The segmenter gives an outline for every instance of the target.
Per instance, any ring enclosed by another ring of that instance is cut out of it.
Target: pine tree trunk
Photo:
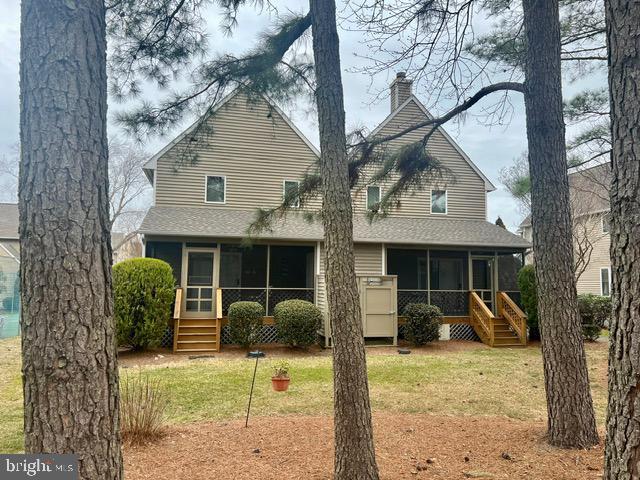
[[[317,85],[316,94],[319,122],[321,153],[321,169],[323,196],[323,219],[325,234],[326,272],[326,287],[333,343],[335,455],[334,474],[336,480],[377,479],[378,473],[375,457],[365,352],[359,296],[356,280],[353,242],[352,209],[348,175],[343,91],[340,68],[339,45],[335,14],[335,4],[333,0],[310,0],[313,29],[313,45]]]
[[[118,378],[111,287],[111,251],[109,230],[106,121],[106,57],[105,10],[102,0],[22,0],[21,37],[21,153],[19,195],[21,259],[22,343],[25,452],[75,453],[80,457],[80,479],[110,480],[122,478],[118,407]]]
[[[610,480],[640,479],[640,398],[638,394],[640,387],[640,130],[640,3],[629,0],[609,0],[606,5],[609,64],[609,79],[613,145],[612,162],[611,211],[612,314],[609,360],[609,393],[604,478]]]
[[[558,0],[523,0],[527,63],[525,73],[525,99],[532,199],[533,245],[536,257],[535,265],[538,297],[538,313],[540,326],[547,402],[549,443],[556,446],[582,448],[597,444],[598,440],[578,309],[573,264],[572,228],[570,210],[561,85],[560,32]]]

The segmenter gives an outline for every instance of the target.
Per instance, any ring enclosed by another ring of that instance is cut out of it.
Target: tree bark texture
[[[538,297],[538,312],[541,334],[548,417],[548,440],[553,445],[571,448],[584,448],[598,444],[598,439],[579,315],[573,264],[572,229],[566,156],[562,98],[560,52],[560,30],[558,0],[523,0],[524,22],[526,37],[525,101],[532,198],[533,245],[536,257],[535,265]]]
[[[122,479],[122,465],[118,407],[118,379],[111,285],[111,253],[109,228],[106,118],[107,102],[105,10],[102,0],[22,0],[21,15],[20,123],[21,151],[19,196],[21,259],[22,340],[25,452],[77,453],[81,479]]]
[[[334,474],[336,480],[378,479],[378,470],[376,465],[360,302],[356,279],[353,242],[352,205],[349,186],[343,91],[340,66],[339,45],[334,0],[309,0],[312,18],[313,44],[317,85],[316,98],[318,111],[321,154],[320,168],[322,179],[326,266],[326,287],[333,343],[335,459]]]
[[[607,437],[605,451],[605,480],[640,479],[640,347],[640,2],[628,0],[607,0],[606,5],[612,138],[611,230],[612,311],[609,362],[609,394],[607,420]]]

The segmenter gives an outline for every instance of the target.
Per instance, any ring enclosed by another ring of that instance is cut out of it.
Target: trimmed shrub
[[[279,339],[284,343],[293,347],[307,347],[313,344],[317,341],[317,331],[322,322],[322,314],[320,310],[317,306],[310,302],[302,300],[287,300],[277,304],[274,310],[274,319],[278,334]]]
[[[144,445],[157,439],[163,435],[165,414],[168,403],[168,397],[167,393],[158,380],[153,380],[141,374],[137,376],[127,375],[123,376],[120,383],[120,423],[122,438],[125,443],[140,445]]]
[[[130,346],[137,350],[157,347],[160,343],[168,324],[175,295],[173,274],[170,265],[162,260],[147,258],[134,258],[116,264],[113,269],[114,313],[116,324],[118,342],[120,346]]]
[[[581,320],[584,338],[588,341],[596,341],[600,335],[601,330],[608,324],[611,313],[611,297],[588,294],[578,296],[578,304]]]
[[[535,276],[535,270],[533,265],[525,265],[518,273],[518,284],[521,294],[522,305],[527,316],[527,324],[529,328],[529,338],[533,340],[539,340],[540,336],[537,312],[537,290]]]
[[[228,318],[230,334],[232,342],[237,344],[246,349],[250,348],[253,344],[258,343],[263,319],[265,312],[263,306],[256,302],[244,301],[240,301],[230,304],[228,311]]]
[[[440,327],[442,324],[442,311],[437,307],[432,305],[420,303],[406,304],[403,314],[406,318],[405,331],[405,338],[415,346],[423,345],[430,342],[439,340],[440,334]]]

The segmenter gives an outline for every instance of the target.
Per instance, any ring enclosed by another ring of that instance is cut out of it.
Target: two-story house
[[[206,119],[206,142],[195,141],[192,126],[149,160],[144,170],[154,188],[154,202],[142,224],[146,256],[163,259],[171,265],[179,288],[173,346],[178,351],[197,351],[218,348],[228,306],[237,300],[254,300],[264,305],[268,327],[275,305],[284,299],[299,298],[314,302],[325,312],[323,229],[320,222],[309,223],[296,208],[248,248],[240,245],[259,207],[275,207],[281,203],[286,192],[296,188],[304,171],[317,168],[318,150],[277,106],[265,98],[257,101],[236,90],[221,101]],[[517,344],[521,340],[511,327],[499,325],[503,310],[515,306],[505,291],[517,298],[515,274],[529,242],[487,221],[487,194],[496,188],[442,128],[429,142],[429,150],[452,174],[452,178],[406,194],[398,207],[386,218],[369,223],[366,213],[378,203],[385,190],[386,184],[359,185],[352,191],[356,271],[360,282],[365,336],[397,338],[398,316],[408,302],[427,302],[441,307],[447,324],[442,334],[455,338],[474,336],[476,332],[489,343]],[[391,112],[371,135],[393,134],[428,117],[430,113],[411,92],[411,82],[400,73],[391,86]],[[394,141],[392,147],[418,140],[425,131],[416,131]],[[327,345],[331,344],[328,322],[319,328]],[[198,150],[194,161],[184,162],[185,151]],[[320,199],[304,208],[317,211]],[[500,341],[493,341],[501,327],[504,331]]]
[[[591,167],[578,169],[569,174],[570,198],[573,223],[574,257],[577,290],[578,294],[591,294],[609,296],[611,289],[611,276],[609,218],[610,209],[609,190],[611,179],[611,170],[609,162]],[[519,230],[524,238],[528,241],[532,241],[532,230],[531,219],[528,215],[520,225]],[[527,252],[525,262],[531,264],[534,260],[535,252]]]

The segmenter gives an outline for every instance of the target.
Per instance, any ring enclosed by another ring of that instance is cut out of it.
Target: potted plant
[[[287,391],[290,382],[289,371],[289,365],[286,361],[282,361],[274,364],[274,373],[272,377],[272,384],[273,390],[279,392],[283,391]]]

